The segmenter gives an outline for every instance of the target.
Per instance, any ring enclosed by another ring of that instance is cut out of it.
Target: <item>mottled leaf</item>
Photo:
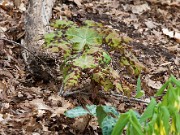
[[[78,58],[74,60],[73,65],[76,66],[81,67],[83,69],[90,68],[94,68],[98,66],[98,63],[95,62],[95,58],[92,56],[88,55],[85,55],[81,56]]]
[[[85,27],[81,27],[83,28],[72,28],[68,29],[66,33],[67,37],[73,44],[73,46],[74,50],[78,51],[82,51],[83,50],[85,45],[88,45],[89,47],[93,46],[97,46],[101,44],[102,43],[101,40],[101,36],[93,29]]]

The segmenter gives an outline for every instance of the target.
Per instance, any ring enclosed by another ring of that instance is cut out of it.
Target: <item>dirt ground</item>
[[[72,95],[65,98],[58,95],[60,87],[60,82],[47,82],[42,80],[42,78],[35,78],[27,70],[27,68],[21,54],[23,48],[17,45],[15,45],[2,39],[5,38],[19,43],[23,40],[25,35],[24,26],[24,14],[28,1],[23,1],[19,4],[11,1],[2,0],[0,3],[0,134],[5,135],[25,135],[39,135],[44,134],[51,135],[71,135],[82,134],[93,135],[102,134],[97,124],[93,118],[90,122],[89,126],[85,128],[87,118],[72,119],[64,117],[64,112],[68,109],[78,105],[87,104],[102,104],[115,106],[120,112],[124,112],[130,109],[134,109],[141,113],[147,105],[142,102],[135,102],[127,99],[119,98],[109,95],[104,95],[99,97],[98,100],[93,100],[86,95]],[[172,73],[177,79],[180,79],[180,0],[172,1],[165,0],[160,1],[154,0],[64,0],[56,2],[53,11],[52,21],[60,18],[65,15],[68,19],[81,24],[85,20],[92,20],[100,22],[121,32],[123,36],[128,36],[134,40],[129,44],[138,59],[148,70],[141,73],[142,88],[145,92],[145,96],[140,100],[148,101],[153,94],[157,91]],[[126,76],[126,80],[135,85],[137,78]],[[56,69],[57,64],[50,68]]]

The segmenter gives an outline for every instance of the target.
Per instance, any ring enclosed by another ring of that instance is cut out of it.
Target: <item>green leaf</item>
[[[131,114],[130,118],[130,122],[132,125],[134,129],[134,132],[139,135],[143,135],[143,132],[140,124],[136,116],[132,110],[130,110],[130,116]],[[133,131],[132,130],[132,132],[133,132]]]
[[[85,45],[88,45],[90,47],[94,46],[98,46],[101,45],[102,41],[102,37],[93,29],[85,27],[83,28],[71,28],[67,30],[66,34],[68,39],[73,43],[75,44],[73,46],[74,50],[78,51],[78,52],[83,50]]]
[[[91,115],[96,116],[96,110],[97,106],[95,105],[86,105],[86,107],[90,113]]]
[[[174,116],[175,115],[174,119],[175,121],[176,132],[179,133],[180,133],[180,116],[178,112],[175,112]]]
[[[75,70],[65,76],[65,78],[63,82],[64,84],[64,90],[71,89],[73,87],[77,86],[80,78],[81,76],[81,71],[78,69],[73,69]]]
[[[89,27],[94,26],[98,26],[100,27],[104,26],[100,23],[95,22],[95,21],[90,20],[86,20],[84,21],[85,25],[87,25]]]
[[[55,22],[50,25],[53,26],[53,27],[62,29],[67,27],[70,26],[75,25],[72,21],[62,20],[56,20]]]
[[[115,127],[114,127],[111,135],[121,135],[123,130],[125,127],[129,122],[130,115],[128,111],[127,113],[121,114],[121,115],[116,124]]]
[[[160,111],[159,115],[162,123],[161,123],[164,127],[167,135],[168,133],[169,135],[170,126],[169,122],[170,118],[170,115],[168,110],[166,106],[163,106],[159,108],[160,110],[158,111]]]
[[[151,119],[147,124],[147,127],[145,127],[145,132],[149,134],[147,135],[152,135],[153,134],[155,129],[154,128],[155,123],[157,119],[158,115],[157,113],[154,113]],[[145,122],[145,124],[146,124],[146,123]]]
[[[62,52],[64,59],[70,56],[72,52],[71,45],[70,46],[67,42],[63,41],[65,42],[60,42],[57,46],[59,47]]]
[[[135,98],[139,98],[143,96],[144,95],[144,91],[141,90],[141,85],[140,74],[137,81],[137,90]]]
[[[145,122],[147,119],[152,117],[154,112],[154,109],[157,103],[156,102],[154,98],[152,98],[151,101],[142,115],[140,119],[140,122]]]
[[[84,55],[82,56],[81,56],[78,58],[74,60],[73,65],[79,67],[81,67],[83,69],[90,68],[94,68],[98,66],[97,62],[96,64],[95,62],[95,58],[92,56],[88,55]]]
[[[121,57],[120,62],[121,65],[124,66],[130,66],[131,65],[129,61],[126,57]]]
[[[88,111],[82,107],[81,106],[77,106],[79,107],[76,107],[72,109],[65,112],[65,116],[70,118],[74,118],[82,116],[89,114],[89,111]]]
[[[118,92],[123,92],[123,89],[121,84],[119,83],[121,82],[114,82],[115,87]]]
[[[107,113],[112,113],[114,116],[119,117],[119,113],[116,109],[115,107],[111,106],[103,106],[104,111]]]
[[[54,39],[55,35],[54,33],[48,33],[44,35],[45,41],[47,44],[51,44],[49,43]]]
[[[97,106],[95,105],[86,105],[86,109],[82,108],[84,107],[79,106],[69,110],[65,112],[65,116],[70,118],[74,118],[82,116],[89,114],[95,116],[96,114],[96,110]]]
[[[111,62],[111,58],[110,55],[105,52],[103,52],[103,62],[106,62],[104,63],[109,64]]]
[[[136,132],[135,132],[133,127],[131,123],[128,123],[127,126],[126,133],[124,134],[129,135],[136,135]]]
[[[170,80],[169,80],[167,81],[166,82],[166,83],[162,85],[162,86],[157,92],[155,95],[156,96],[161,96],[164,91],[169,84],[170,82]]]
[[[96,114],[98,119],[98,123],[101,128],[101,124],[104,119],[107,115],[107,114],[104,110],[102,106],[97,106],[96,110]]]
[[[112,30],[108,29],[107,31],[108,35],[106,35],[105,40],[108,44],[109,45],[113,47],[117,47],[120,46],[120,45],[122,41],[120,35],[114,30]]]
[[[105,51],[100,47],[92,47],[88,49],[87,49],[85,53],[89,55],[90,55],[101,53]]]
[[[113,88],[113,85],[110,79],[106,78],[103,80],[101,80],[100,84],[102,85],[105,91],[107,91]]]
[[[101,127],[103,135],[111,135],[113,129],[117,121],[118,120],[110,116],[106,116],[102,122]]]
[[[170,77],[173,83],[174,83],[178,86],[176,87],[180,87],[180,81],[176,79],[172,74],[171,77]]]

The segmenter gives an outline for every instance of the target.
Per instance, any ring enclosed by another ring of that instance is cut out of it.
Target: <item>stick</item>
[[[135,98],[129,98],[129,97],[118,94],[115,93],[111,91],[111,95],[113,96],[122,98],[130,101],[141,102],[147,104],[149,104],[149,102],[139,99]]]

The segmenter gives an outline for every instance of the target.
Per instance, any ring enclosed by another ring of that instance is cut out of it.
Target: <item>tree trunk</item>
[[[50,27],[48,26],[50,18],[51,18],[52,14],[52,9],[54,5],[55,1],[56,0],[29,0],[29,3],[27,11],[25,15],[25,40],[23,44],[24,44],[27,49],[28,50],[24,50],[22,54],[27,66],[29,71],[33,74],[33,76],[40,78],[38,79],[49,80],[50,75],[52,77],[50,72],[47,68],[45,62],[42,58],[42,51],[41,47],[43,43],[43,42],[42,38],[44,34],[50,31]]]

